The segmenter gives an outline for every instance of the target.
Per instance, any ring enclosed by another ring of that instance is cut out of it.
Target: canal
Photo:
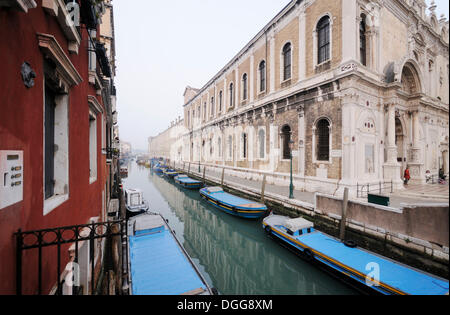
[[[151,170],[138,165],[134,162],[129,162],[129,177],[123,180],[124,188],[137,188],[142,190],[145,198],[150,203],[150,211],[160,213],[169,220],[169,224],[211,287],[216,288],[222,295],[330,295],[357,294],[357,292],[332,277],[323,271],[311,265],[289,251],[265,235],[261,225],[263,220],[250,221],[228,215],[209,205],[202,200],[198,191],[190,191],[177,187],[174,182],[154,174]]]

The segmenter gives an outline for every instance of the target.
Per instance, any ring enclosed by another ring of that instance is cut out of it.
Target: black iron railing
[[[63,227],[31,231],[24,232],[20,230],[15,234],[16,238],[16,291],[17,295],[22,295],[23,261],[24,251],[34,250],[38,250],[37,269],[37,291],[38,295],[47,294],[43,292],[43,280],[44,275],[42,270],[44,259],[43,250],[44,248],[56,246],[57,252],[54,273],[57,277],[56,291],[55,295],[62,295],[64,282],[61,278],[62,271],[61,267],[62,261],[61,249],[63,244],[74,244],[75,247],[74,252],[73,261],[68,261],[78,264],[79,260],[79,242],[88,241],[90,250],[91,286],[91,294],[95,293],[95,240],[102,239],[107,239],[111,240],[113,236],[120,236],[122,240],[126,239],[126,220],[115,221]],[[80,290],[78,283],[74,280],[72,294],[77,294]],[[27,261],[28,266],[33,262]],[[48,264],[48,258],[44,261]],[[69,260],[66,257],[65,261]]]
[[[393,193],[394,191],[393,181],[381,182],[381,181],[377,183],[373,183],[361,184],[357,183],[357,197],[359,198],[363,198],[368,197],[369,194],[380,194],[380,195],[389,193]]]

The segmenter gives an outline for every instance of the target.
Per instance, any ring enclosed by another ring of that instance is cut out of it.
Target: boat
[[[170,178],[173,178],[179,174],[176,170],[168,168],[164,170],[163,169],[163,173],[166,177]]]
[[[153,167],[153,171],[157,174],[163,174],[163,172],[165,169],[162,165],[158,163],[159,164],[157,164]]]
[[[144,200],[142,191],[141,191],[137,189],[126,189],[125,192],[125,204],[127,219],[137,215],[143,214],[149,210],[149,204]]]
[[[208,187],[200,190],[200,193],[203,199],[217,208],[229,214],[244,218],[251,219],[256,219],[261,217],[267,212],[267,207],[263,204],[257,203],[253,201],[238,197],[231,194],[227,193],[220,187]]]
[[[133,218],[129,221],[127,226],[128,246],[128,264],[129,268],[128,283],[129,291],[130,295],[212,295],[218,293],[214,288],[210,288],[202,275],[199,271],[186,251],[168,225],[165,219],[160,214],[148,213]]]
[[[174,180],[177,185],[178,183],[178,185],[188,189],[198,189],[203,187],[203,183],[200,181],[195,180],[191,178],[186,175],[181,174],[179,175],[174,177]]]
[[[358,247],[354,241],[343,241],[316,230],[313,223],[302,218],[292,219],[284,216],[270,215],[263,220],[263,227],[267,235],[278,241],[284,246],[298,254],[309,262],[316,263],[328,271],[342,279],[349,284],[365,292],[388,295],[449,295],[449,282],[446,280]]]

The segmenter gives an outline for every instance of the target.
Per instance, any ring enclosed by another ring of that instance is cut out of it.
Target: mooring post
[[[223,168],[222,171],[221,185],[223,188],[224,182],[225,168]]]
[[[348,197],[348,192],[349,192],[348,188],[345,188],[344,193],[344,197],[342,207],[341,223],[340,228],[340,238],[343,242],[345,240],[345,236],[346,220],[347,215]]]
[[[205,179],[206,166],[204,166],[203,171],[203,184],[206,184]]]
[[[261,192],[261,202],[264,203],[265,199],[265,193],[266,179],[266,175],[264,175],[263,178]]]

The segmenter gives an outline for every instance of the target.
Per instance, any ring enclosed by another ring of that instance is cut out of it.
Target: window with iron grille
[[[230,103],[230,107],[233,107],[234,105],[234,89],[233,89],[234,87],[232,82],[229,87]]]
[[[330,20],[328,16],[324,16],[319,22],[317,26],[318,42],[318,64],[320,64],[330,59]]]
[[[266,65],[265,61],[261,61],[260,65],[259,66],[260,85],[260,92],[262,92],[266,90]]]
[[[362,65],[366,66],[367,60],[366,53],[367,55],[366,30],[365,15],[362,15],[361,17],[360,28],[359,30],[360,34],[360,61]]]
[[[247,87],[247,83],[248,79],[247,78],[247,74],[244,74],[242,79],[243,89],[243,100],[246,100],[247,98],[248,91]]]
[[[284,81],[290,79],[291,77],[291,62],[292,50],[291,45],[292,44],[288,43],[284,46],[283,51],[283,79]]]
[[[283,147],[283,159],[290,159],[291,157],[291,150],[289,146],[289,144],[291,140],[291,129],[289,125],[285,125],[282,129],[281,135],[282,139]]]
[[[320,161],[329,161],[329,157],[330,153],[329,151],[330,147],[330,125],[327,119],[321,119],[317,124],[316,131],[317,129],[317,160]]]
[[[242,142],[243,148],[243,158],[246,159],[247,157],[247,141],[248,143],[247,135],[245,132],[242,137],[243,144]]]
[[[261,129],[259,132],[258,136],[259,138],[259,154],[261,159],[264,159],[265,157],[265,131]]]

